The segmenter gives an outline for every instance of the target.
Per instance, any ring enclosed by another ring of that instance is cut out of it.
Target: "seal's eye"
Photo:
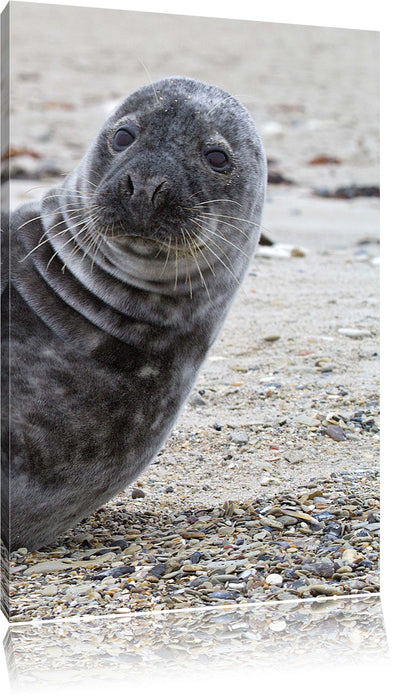
[[[112,145],[114,150],[119,151],[125,150],[135,139],[135,134],[132,129],[130,130],[126,128],[119,128],[115,133],[112,140]]]
[[[205,151],[204,154],[206,160],[211,169],[217,172],[224,172],[228,170],[230,166],[230,160],[228,154],[224,150],[216,148],[210,148]]]

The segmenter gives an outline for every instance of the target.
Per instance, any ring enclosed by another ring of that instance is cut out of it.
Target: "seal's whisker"
[[[206,116],[210,115],[211,113],[212,112],[227,101],[231,99],[232,99],[236,100],[237,97],[249,97],[249,95],[237,95],[239,96],[232,95],[228,95],[228,96],[218,101],[210,110],[206,112]]]
[[[37,220],[38,220],[42,219],[43,215],[43,214],[40,215],[32,218],[26,221],[17,228],[17,230],[20,230],[25,226]],[[62,209],[51,211],[52,214],[62,213],[66,212],[64,208],[60,208]],[[72,210],[71,211],[74,212],[79,211],[79,209],[74,209]],[[85,207],[81,207],[81,209],[86,209],[89,207],[87,206],[83,206]]]
[[[81,222],[75,225],[74,227],[81,226],[80,230],[73,235],[70,239],[63,244],[59,250],[55,248],[55,251],[48,262],[46,269],[47,269],[55,256],[59,254],[62,249],[69,243],[73,240],[75,240],[76,244],[74,248],[71,252],[70,257],[76,252],[79,252],[79,250],[83,250],[82,246],[79,244],[78,239],[81,234],[88,228],[90,222],[88,217]],[[93,231],[88,231],[85,235],[84,239],[81,243],[86,244],[89,239],[92,239],[93,235]],[[82,260],[83,260],[87,253],[85,250]],[[63,266],[65,268],[66,264]]]
[[[210,242],[220,250],[220,251],[229,262],[231,266],[232,265],[232,261],[228,255],[225,251],[220,245],[210,238],[210,234],[213,232],[206,226],[201,224],[197,221],[193,221],[196,225],[201,231],[201,232],[205,234],[209,234]]]
[[[192,300],[193,296],[192,285],[190,273],[186,254],[185,256],[185,265],[186,267],[185,284],[188,280],[189,282],[190,297]],[[185,235],[183,228],[181,228],[181,233],[184,243],[184,247],[185,253],[187,253],[188,247]]]
[[[219,213],[213,214],[210,212],[204,212],[203,216],[214,217],[221,220],[226,219],[230,219],[253,225],[266,232],[270,234],[273,233],[269,229],[262,225],[261,223],[228,215]],[[237,228],[240,232],[245,234],[242,230]],[[228,223],[225,221],[221,223]]]
[[[222,240],[228,244],[235,248],[243,255],[248,259],[251,257],[240,247],[231,241],[222,236],[218,233],[207,227],[206,228],[206,229],[210,234],[215,236]],[[206,223],[203,218],[195,217],[193,220],[197,222],[200,222],[206,225],[207,221]]]
[[[208,244],[209,243],[205,242],[204,241],[205,245],[212,254],[225,268],[232,276],[237,283],[239,283],[239,281],[230,267],[226,264],[222,258],[217,255]],[[212,242],[217,247],[221,250],[220,251],[224,253],[220,247],[216,244]],[[200,240],[204,239],[200,239],[198,235],[196,233],[196,237]]]
[[[197,268],[199,274],[208,296],[208,297],[211,302],[211,299],[209,291],[198,261],[198,259],[195,253],[194,247],[194,242],[192,237],[189,231],[185,229],[190,251],[193,258],[196,264]]]
[[[174,290],[175,292],[177,288],[178,276],[178,253],[177,246],[175,246],[175,277]]]
[[[46,266],[46,268],[47,270],[49,266],[52,261],[64,247],[74,240],[76,239],[76,235],[74,235],[65,242],[59,250],[55,250],[53,254],[49,260]]]
[[[91,271],[93,274],[93,269],[95,262],[96,257],[100,249],[102,243],[104,239],[104,237],[102,233],[101,232],[98,236],[98,241],[97,245],[95,245],[94,253],[91,265]]]
[[[186,199],[190,199],[195,196],[199,194],[204,192],[204,190],[200,190],[198,191],[197,191],[188,196]]]
[[[70,230],[70,224],[72,221],[74,226],[82,224],[82,221],[77,224],[75,223],[75,219],[83,217],[83,212],[74,216],[69,217],[70,221],[69,223],[64,220],[63,221],[59,220],[53,225],[44,231],[38,242],[38,247],[47,241],[51,240],[54,237],[49,238],[48,235],[51,230],[59,225],[62,225],[68,223],[68,225],[64,230]]]
[[[234,217],[228,217],[227,215],[217,214],[213,214],[209,212],[204,212],[199,215],[210,220],[215,220],[218,224],[222,224],[227,225],[233,228],[241,233],[245,238],[249,238],[248,234],[242,229],[234,224],[232,224],[228,221],[226,221],[226,218],[230,218],[237,221],[241,219]],[[246,223],[252,223],[247,221]],[[243,221],[245,220],[240,220]]]
[[[241,207],[242,207],[241,203],[235,200],[231,199],[211,199],[213,200],[208,200],[196,203],[194,209],[196,206],[196,208],[203,205],[214,203],[218,203],[222,202],[235,204]]]
[[[73,194],[82,195],[86,195],[91,197],[95,195],[94,190],[81,189],[71,188],[66,187],[62,186],[56,186],[52,189],[58,192],[53,191],[53,193],[41,198],[41,201],[45,201],[49,199],[54,199],[66,193]]]
[[[172,236],[170,233],[170,238],[167,250],[167,253],[163,269],[162,270],[160,276],[160,278],[162,278],[165,272],[168,262],[171,250]]]
[[[68,231],[69,231],[69,227],[65,227],[63,230],[55,233],[49,238],[42,240],[33,248],[21,259],[19,261],[20,263],[25,261],[32,253],[43,245],[50,242],[50,241]],[[43,237],[42,235],[41,240]]]
[[[157,104],[160,105],[160,102],[156,91],[155,86],[150,73],[143,61],[138,57],[137,58],[137,59],[143,68],[147,76],[154,93]]]

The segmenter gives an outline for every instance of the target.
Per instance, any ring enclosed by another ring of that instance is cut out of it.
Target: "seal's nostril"
[[[166,184],[166,180],[163,180],[156,186],[152,194],[151,199],[152,204],[156,204],[157,202],[157,198],[159,194],[162,190],[165,184]]]
[[[134,193],[134,187],[132,179],[130,175],[128,173],[127,178],[127,190],[130,196],[132,196]]]

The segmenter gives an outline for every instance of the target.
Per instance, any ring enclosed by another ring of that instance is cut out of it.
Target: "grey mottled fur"
[[[221,326],[257,244],[265,187],[265,155],[252,120],[240,103],[216,87],[185,78],[169,78],[139,89],[123,101],[107,120],[81,162],[60,186],[50,190],[41,201],[24,204],[11,215],[2,250],[10,249],[10,280],[3,295],[3,354],[2,535],[7,547],[40,548],[95,510],[136,478],[163,445],[195,380],[198,371]],[[206,146],[226,148],[232,160],[229,172],[214,172],[203,157]],[[135,124],[137,138],[125,151],[114,152],[111,139],[118,125]]]

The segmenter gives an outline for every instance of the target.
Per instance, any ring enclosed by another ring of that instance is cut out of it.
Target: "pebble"
[[[359,339],[372,336],[371,335],[370,331],[365,329],[349,328],[339,328],[337,332],[347,337],[355,339]]]
[[[230,437],[231,441],[237,444],[238,445],[243,445],[247,444],[249,439],[247,434],[246,432],[242,430],[238,430],[233,432]]]
[[[355,565],[360,562],[363,558],[363,554],[354,549],[349,548],[344,551],[341,557],[343,564],[348,564],[351,566]]]
[[[328,596],[337,595],[339,590],[332,586],[321,584],[314,584],[309,587],[309,591],[313,596],[317,595]]]
[[[132,490],[131,497],[134,499],[141,498],[145,498],[145,492],[140,488],[135,488]]]
[[[336,441],[344,441],[347,439],[346,434],[342,428],[338,425],[328,425],[324,430],[325,434],[326,434],[331,438]]]
[[[132,573],[135,571],[135,567],[130,565],[123,565],[125,566],[115,567],[99,574],[97,574],[93,577],[96,579],[102,579],[111,576],[114,578],[118,578]]]
[[[245,500],[226,500],[222,506],[194,509],[188,506],[171,512],[167,506],[154,508],[149,506],[131,512],[125,498],[130,499],[131,489],[117,501],[116,510],[101,508],[86,524],[86,534],[79,526],[70,539],[64,536],[58,548],[35,553],[15,552],[10,555],[12,568],[27,567],[12,573],[13,588],[11,619],[24,620],[75,615],[105,615],[120,611],[139,612],[198,606],[213,606],[228,602],[264,602],[274,600],[290,602],[303,598],[342,596],[359,592],[373,593],[379,590],[377,571],[379,560],[379,507],[376,471],[362,468],[357,472],[341,472],[319,482],[311,479],[296,491],[272,493]]]
[[[326,558],[322,558],[319,562],[315,562],[311,564],[304,564],[302,567],[303,570],[311,573],[316,576],[326,578],[330,578],[334,573],[334,565],[330,560]]]
[[[59,589],[56,585],[52,584],[45,586],[42,590],[42,595],[47,596],[53,596],[57,594]]]
[[[278,334],[270,334],[265,337],[264,336],[264,341],[267,342],[274,342],[280,339],[280,335]]]

